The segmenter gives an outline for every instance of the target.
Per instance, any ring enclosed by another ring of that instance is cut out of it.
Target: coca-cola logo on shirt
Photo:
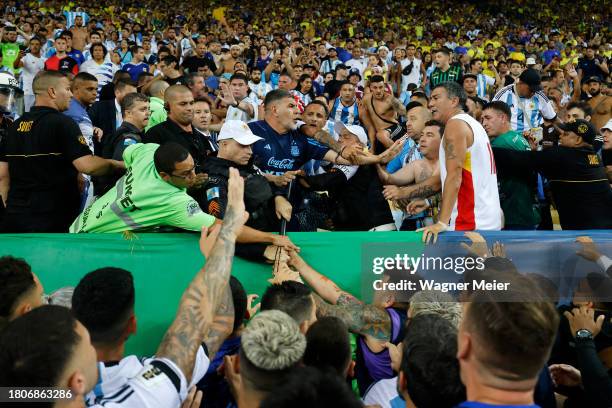
[[[294,160],[292,159],[285,159],[279,160],[272,157],[268,160],[267,164],[268,166],[277,168],[278,169],[290,170],[292,169],[294,164]]]

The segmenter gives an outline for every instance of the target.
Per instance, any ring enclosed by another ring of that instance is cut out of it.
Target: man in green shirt
[[[147,131],[154,126],[165,121],[167,118],[167,112],[165,108],[164,101],[164,95],[166,90],[169,86],[169,84],[162,80],[156,80],[150,85],[149,91],[152,96],[150,98],[150,107],[151,115],[149,119],[149,122],[145,128],[145,131]]]
[[[17,58],[20,50],[19,45],[16,41],[17,39],[17,32],[15,27],[5,27],[1,33],[2,37],[0,47],[2,62],[2,66],[6,68],[7,71],[14,75],[20,71],[14,68],[14,62]]]
[[[451,65],[451,53],[449,49],[445,47],[443,47],[435,51],[434,56],[434,63],[436,67],[429,77],[430,85],[430,89],[432,89],[438,85],[445,82],[456,82],[462,85],[462,70],[460,65],[455,64]]]
[[[505,223],[504,230],[534,230],[540,222],[540,216],[535,195],[537,179],[535,173],[531,181],[526,183],[524,179],[513,176],[498,176],[501,207],[504,213]],[[493,101],[485,106],[482,115],[482,123],[491,141],[492,147],[523,151],[530,151],[531,147],[523,135],[519,132],[511,130],[511,110],[506,103],[499,101]]]
[[[161,146],[154,144],[133,144],[126,148],[122,156],[127,170],[114,187],[84,210],[70,227],[70,233],[107,233],[122,232],[127,230],[140,231],[152,230],[157,227],[170,227],[199,232],[204,227],[210,227],[222,221],[202,211],[197,202],[187,194],[186,189],[198,181],[194,169],[194,162],[188,151],[179,144],[170,142]],[[287,237],[259,231],[243,225],[238,241],[244,243],[267,243],[289,249],[297,248]]]

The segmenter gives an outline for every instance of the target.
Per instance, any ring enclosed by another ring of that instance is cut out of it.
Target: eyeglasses
[[[171,176],[174,177],[182,179],[189,179],[195,177],[195,166],[189,170],[185,171],[180,175],[172,174],[171,172]]]

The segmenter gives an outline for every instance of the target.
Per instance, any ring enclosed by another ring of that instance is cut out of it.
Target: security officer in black
[[[263,175],[250,161],[252,154],[251,145],[261,139],[252,133],[249,127],[244,122],[237,120],[228,120],[223,125],[218,137],[219,150],[217,156],[208,157],[204,165],[204,170],[208,176],[208,180],[204,187],[206,205],[203,207],[206,212],[219,218],[223,218],[227,202],[227,187],[230,167],[237,168],[245,181],[245,192],[244,196],[246,209],[250,215],[246,225],[262,231],[272,232],[278,231],[280,217],[287,220],[291,219],[291,206],[284,196],[282,191],[271,185]]]
[[[248,226],[261,231],[272,232],[279,231],[281,218],[290,221],[292,208],[290,203],[284,196],[284,191],[270,184],[260,171],[249,162],[252,156],[251,145],[261,139],[252,133],[249,127],[244,122],[237,120],[228,120],[223,124],[218,137],[219,150],[216,156],[209,156],[204,164],[204,170],[209,177],[203,189],[205,203],[202,207],[206,212],[218,218],[223,218],[227,204],[227,191],[229,172],[230,167],[237,168],[245,181],[244,201],[246,209],[249,213]],[[253,260],[274,259],[273,247],[265,244],[236,244],[236,254],[242,257]],[[266,251],[271,248],[272,252]]]
[[[181,145],[187,149],[191,155],[194,161],[196,174],[203,173],[202,167],[205,159],[210,153],[208,145],[196,131],[192,128],[192,124],[194,112],[194,98],[189,88],[183,85],[173,85],[166,89],[164,96],[165,104],[165,108],[168,113],[167,120],[149,129],[145,134],[143,142],[148,143],[156,143],[161,145],[167,142],[175,142]]]
[[[579,119],[560,125],[559,145],[545,150],[527,152],[493,148],[497,169],[500,175],[504,173],[512,175],[527,174],[533,171],[541,172],[549,181],[554,199],[559,215],[561,227],[565,230],[598,229],[612,229],[612,191],[603,166],[594,146],[599,148],[603,140],[589,121]]]
[[[79,173],[94,175],[103,175],[125,167],[122,163],[93,156],[77,124],[70,118],[60,113],[68,109],[72,96],[69,79],[60,71],[43,71],[34,78],[33,87],[36,98],[35,104],[30,111],[14,122],[0,143],[0,181],[9,181],[0,183],[0,194],[6,201],[6,212],[0,226],[1,232],[68,232],[68,227],[79,214],[81,202],[81,195],[78,183]]]

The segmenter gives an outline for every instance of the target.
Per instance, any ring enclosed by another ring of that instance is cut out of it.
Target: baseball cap
[[[541,78],[539,74],[535,69],[528,68],[523,71],[519,77],[520,81],[528,85],[532,92],[539,91],[541,88]]]
[[[356,75],[361,79],[361,75],[359,69],[357,68],[351,68],[349,72],[349,77]]]
[[[305,64],[304,66],[303,64],[303,69],[315,69],[314,65],[310,64]]]
[[[604,130],[608,130],[612,131],[612,119],[609,119],[607,123],[600,129],[600,132],[603,132]]]
[[[472,78],[476,80],[478,79],[476,78],[478,78],[476,74],[471,73],[467,73],[463,75],[463,77],[462,81],[466,79],[467,78]]]
[[[382,45],[378,48],[377,52],[378,51],[384,50],[389,51],[389,48],[387,47],[388,46]]]
[[[362,127],[358,125],[346,125],[339,121],[335,121],[334,126],[334,132],[339,135],[343,129],[347,129],[350,133],[358,137],[359,141],[363,144],[367,146],[368,144],[368,139],[367,135]]]
[[[329,52],[333,51],[337,53],[337,52],[336,48],[332,47],[331,46],[328,50],[328,52]]]
[[[603,138],[598,134],[593,125],[593,124],[583,119],[578,119],[574,121],[561,124],[559,128],[565,131],[569,131],[574,133],[581,137],[587,143],[591,145],[595,145],[603,142]]]
[[[248,126],[245,122],[238,120],[227,120],[223,125],[219,133],[217,140],[219,141],[224,140],[233,139],[240,144],[246,146],[251,145],[260,140],[262,140],[262,138],[255,135]]]
[[[531,57],[530,57],[526,59],[526,65],[535,65],[536,63],[536,62],[535,58]]]
[[[596,82],[601,83],[601,78],[597,76],[590,76],[592,77],[588,77],[585,82],[586,83]]]

